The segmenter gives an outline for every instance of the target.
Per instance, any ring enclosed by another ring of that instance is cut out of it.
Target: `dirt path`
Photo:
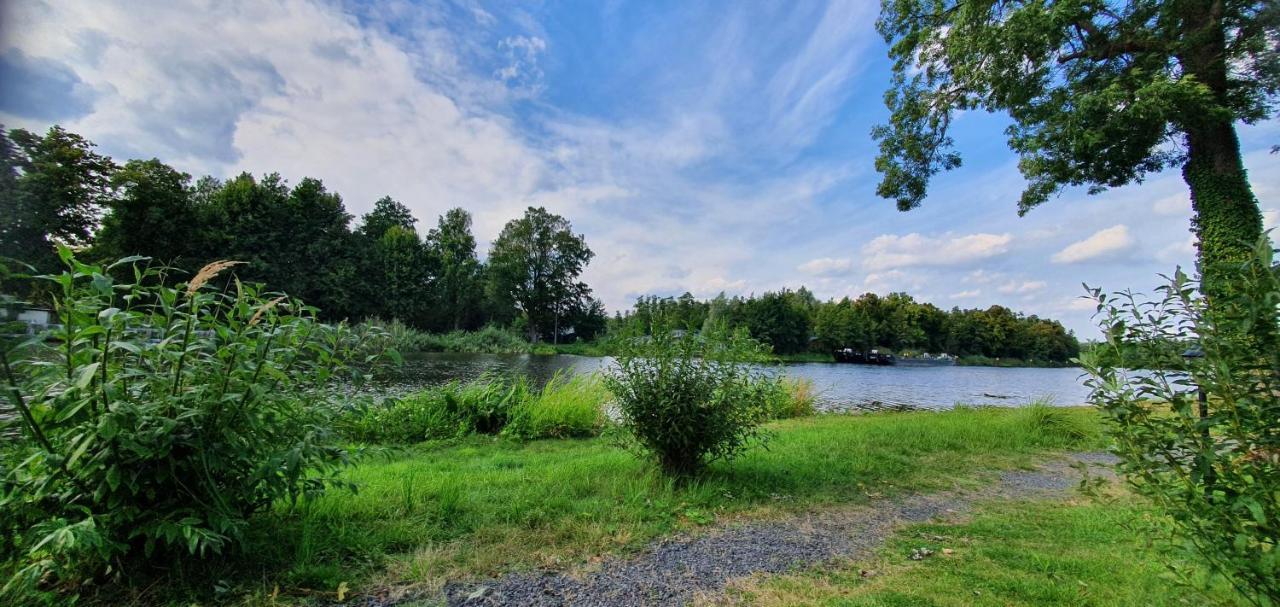
[[[870,556],[899,525],[961,515],[977,501],[988,499],[1068,496],[1079,480],[1079,473],[1070,466],[1076,462],[1105,463],[1112,461],[1106,453],[1078,453],[1045,462],[1036,470],[1004,472],[995,483],[975,491],[937,493],[876,500],[867,505],[796,515],[782,520],[739,523],[700,533],[659,540],[635,556],[606,560],[591,572],[576,576],[560,572],[522,573],[478,583],[451,583],[445,586],[443,600],[450,606],[559,606],[624,607],[672,606],[688,604],[695,594],[720,591],[729,580],[758,573],[777,573],[820,565],[834,559],[854,559]]]

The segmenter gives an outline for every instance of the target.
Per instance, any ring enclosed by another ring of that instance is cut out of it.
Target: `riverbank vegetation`
[[[243,546],[217,559],[178,558],[170,565],[141,567],[107,587],[83,586],[81,591],[89,604],[117,604],[128,599],[146,604],[230,601],[242,604],[296,604],[353,595],[385,585],[430,590],[446,579],[494,575],[516,568],[570,564],[603,554],[628,552],[659,536],[729,518],[771,516],[831,504],[865,503],[870,497],[975,485],[988,471],[1022,466],[1048,450],[1096,448],[1099,440],[1097,418],[1086,409],[1051,409],[1065,423],[1086,434],[1061,434],[1059,424],[1042,425],[1024,410],[961,408],[951,412],[818,416],[770,423],[764,428],[774,435],[768,450],[749,450],[733,461],[715,463],[694,483],[677,483],[607,437],[526,442],[479,434],[367,455],[340,476],[360,489],[306,497],[295,504],[280,502],[271,510],[255,516]]]
[[[404,351],[613,353],[611,338],[650,333],[655,320],[695,332],[710,322],[746,329],[780,356],[824,360],[834,348],[873,349],[1020,360],[1029,365],[1066,363],[1078,352],[1077,340],[1056,321],[1021,315],[998,305],[982,310],[943,310],[901,293],[819,301],[805,288],[745,296],[723,294],[712,299],[641,297],[629,311],[617,311],[611,319],[580,275],[595,254],[566,218],[532,207],[505,225],[482,261],[467,210],[448,209],[424,235],[408,206],[386,196],[357,220],[348,213],[342,197],[310,176],[292,186],[274,172],[258,178],[246,172],[227,180],[191,177],[155,159],[118,163],[96,152],[92,142],[56,126],[41,134],[22,130],[0,131],[0,197],[12,202],[0,218],[0,257],[24,262],[38,273],[59,271],[54,242],[77,246],[81,258],[100,262],[138,254],[171,268],[168,280],[178,283],[204,264],[219,259],[239,259],[238,276],[309,302],[325,321],[383,319],[403,324]],[[6,279],[3,289],[28,303],[48,305],[49,290]],[[506,333],[522,336],[523,342],[506,338]]]

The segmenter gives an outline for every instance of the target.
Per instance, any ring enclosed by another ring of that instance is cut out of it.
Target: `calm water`
[[[1074,368],[1049,369],[940,366],[906,366],[884,367],[828,363],[792,363],[778,368],[789,376],[811,379],[819,393],[819,408],[827,410],[918,408],[941,409],[953,407],[956,403],[1008,406],[1019,406],[1037,398],[1048,398],[1060,405],[1083,404],[1088,394],[1081,382],[1081,370]],[[522,374],[541,384],[557,372],[586,373],[608,368],[612,359],[595,357],[465,354],[427,354],[406,359],[403,374],[385,387],[390,391],[400,391],[457,380],[471,380],[485,373]]]

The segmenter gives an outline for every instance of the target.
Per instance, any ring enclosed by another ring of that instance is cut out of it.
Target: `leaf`
[[[337,590],[337,600],[340,602],[344,601],[348,592],[349,592],[349,587],[347,582],[343,581],[338,585]]]

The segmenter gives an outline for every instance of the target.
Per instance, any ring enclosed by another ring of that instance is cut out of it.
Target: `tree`
[[[489,272],[493,294],[511,302],[526,316],[530,341],[536,341],[543,335],[556,329],[557,311],[569,309],[568,303],[583,295],[577,278],[593,256],[583,236],[573,234],[571,225],[567,220],[540,207],[529,207],[522,218],[508,222],[493,245],[489,257]]]
[[[872,129],[881,149],[875,165],[883,175],[877,194],[895,200],[902,211],[920,205],[932,175],[961,165],[948,133],[955,112],[976,109],[1007,112],[1014,122],[1007,130],[1010,147],[1021,156],[1020,169],[1029,182],[1018,203],[1022,215],[1068,186],[1088,185],[1092,193],[1138,181],[1163,168],[1179,166],[1191,193],[1200,260],[1205,269],[1209,294],[1223,292],[1218,277],[1226,274],[1225,265],[1245,259],[1262,231],[1260,212],[1243,167],[1235,122],[1251,123],[1271,117],[1280,87],[1280,5],[1268,0],[1048,0],[884,0],[878,30],[891,43],[894,77],[885,101],[893,113],[889,124]]]
[[[181,259],[192,252],[192,244],[198,225],[194,218],[189,175],[172,168],[157,159],[147,160],[131,160],[112,176],[111,184],[119,194],[108,203],[108,211],[94,244],[100,256],[107,258],[116,258],[131,255],[147,255],[161,262],[182,266]]]
[[[373,240],[380,239],[389,228],[398,227],[413,231],[416,221],[410,210],[404,205],[388,196],[384,197],[375,202],[373,210],[363,216],[362,223],[358,230],[361,234]]]
[[[380,290],[377,308],[379,312],[414,326],[423,327],[425,313],[430,302],[428,297],[431,267],[427,260],[428,253],[414,230],[398,225],[393,225],[386,230],[376,244],[375,251],[376,273],[373,281]]]
[[[439,218],[437,227],[428,232],[426,245],[438,266],[436,285],[437,296],[449,327],[454,330],[461,329],[469,313],[473,313],[483,291],[483,286],[480,282],[481,266],[476,254],[476,241],[471,232],[472,219],[470,214],[462,208],[453,208]]]
[[[12,179],[13,188],[0,204],[0,256],[15,258],[32,264],[42,271],[52,271],[59,267],[53,244],[83,245],[90,243],[102,207],[110,195],[110,178],[116,167],[110,159],[93,151],[94,143],[54,125],[43,137],[21,129],[12,130],[3,146],[7,164],[5,181]]]

